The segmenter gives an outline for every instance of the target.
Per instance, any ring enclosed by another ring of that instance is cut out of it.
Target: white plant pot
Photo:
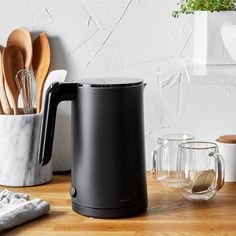
[[[205,64],[203,65],[236,64],[229,55],[227,51],[224,46],[221,35],[221,27],[224,25],[236,24],[236,11],[226,11],[216,12],[200,11],[196,11],[194,15],[194,60],[196,63]]]
[[[234,61],[236,64],[236,25],[224,25],[221,29],[222,41],[223,39],[224,45],[225,47],[231,57]]]

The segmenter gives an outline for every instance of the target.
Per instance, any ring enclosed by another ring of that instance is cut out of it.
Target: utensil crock
[[[39,185],[48,182],[52,179],[52,165],[50,161],[46,166],[41,166],[38,162],[38,150],[39,144],[40,130],[42,119],[42,114],[29,114],[25,115],[0,115],[0,142],[1,146],[0,151],[0,185],[19,187]]]

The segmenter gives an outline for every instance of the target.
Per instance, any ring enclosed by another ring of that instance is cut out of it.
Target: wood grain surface
[[[93,236],[91,235],[102,236],[114,235],[121,236],[132,236],[183,235],[187,236],[196,235],[236,235],[236,183],[226,183],[213,199],[207,202],[190,202],[182,197],[177,189],[163,187],[148,174],[148,186],[149,206],[146,213],[133,218],[109,220],[95,219],[82,216],[72,211],[69,192],[70,186],[70,176],[54,176],[53,181],[45,185],[35,187],[17,188],[9,188],[10,190],[29,193],[34,198],[41,198],[49,202],[51,206],[50,213],[42,217],[10,230],[5,231],[0,234],[6,236],[12,235],[43,236],[66,235]],[[5,188],[0,186],[0,190]]]

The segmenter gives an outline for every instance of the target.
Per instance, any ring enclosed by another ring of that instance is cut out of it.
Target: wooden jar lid
[[[217,140],[218,142],[225,143],[236,143],[236,135],[223,135],[225,136],[220,136]]]

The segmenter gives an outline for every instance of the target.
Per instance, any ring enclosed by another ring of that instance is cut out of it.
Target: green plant
[[[179,4],[178,2],[179,9],[175,11],[171,12],[173,17],[177,17],[181,14],[192,14],[196,11],[212,11],[210,12],[218,11],[216,12],[222,11],[226,11],[235,10],[236,8],[235,9],[236,0],[180,0]]]

